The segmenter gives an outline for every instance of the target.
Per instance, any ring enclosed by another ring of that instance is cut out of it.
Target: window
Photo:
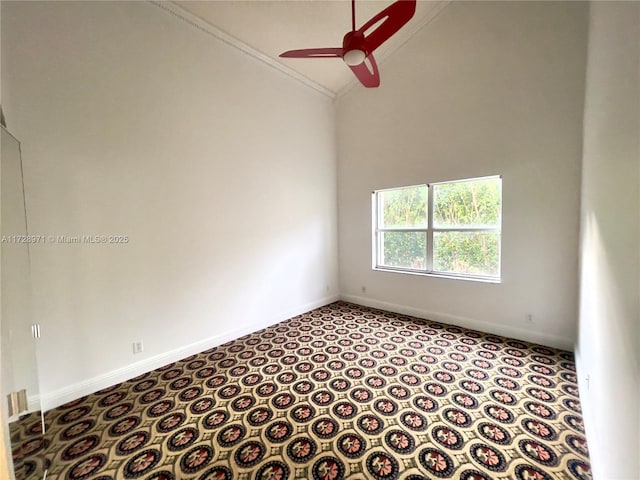
[[[501,177],[485,177],[481,178],[380,190],[373,192],[373,269],[448,276],[496,281],[500,279],[501,209]]]

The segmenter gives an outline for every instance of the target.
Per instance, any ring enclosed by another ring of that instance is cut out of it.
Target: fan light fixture
[[[365,60],[366,56],[365,51],[357,49],[353,49],[344,53],[343,58],[344,62],[350,66],[354,66],[359,65]]]

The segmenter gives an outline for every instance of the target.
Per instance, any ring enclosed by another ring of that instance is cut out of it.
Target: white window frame
[[[487,282],[492,283],[501,283],[502,217],[502,184],[500,188],[501,199],[500,204],[499,223],[498,227],[472,227],[438,228],[433,227],[434,185],[449,184],[476,181],[490,179],[502,179],[501,175],[488,176],[422,184],[410,185],[374,190],[372,194],[372,266],[373,270],[448,278]],[[434,234],[437,232],[497,232],[499,236],[498,276],[433,271],[433,256]],[[405,188],[415,188],[422,187],[427,188],[427,227],[382,227],[382,213],[379,203],[379,193],[398,190]],[[424,232],[426,236],[426,246],[425,269],[417,269],[405,267],[396,267],[383,265],[380,261],[383,255],[382,238],[384,232]]]

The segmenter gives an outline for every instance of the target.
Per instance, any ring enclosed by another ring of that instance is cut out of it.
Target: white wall
[[[576,316],[581,135],[588,4],[580,2],[454,2],[427,28],[422,30],[381,67],[381,87],[376,91],[354,88],[338,102],[338,180],[340,285],[344,297],[355,301],[567,348],[574,344]],[[494,284],[371,271],[371,193],[374,189],[498,174],[503,176],[502,284]],[[526,313],[532,313],[534,324],[526,325]]]
[[[576,347],[582,405],[594,478],[603,480],[640,478],[640,410],[637,403],[640,392],[640,3],[593,2],[590,12],[589,47],[584,120],[579,338]]]
[[[38,245],[33,248],[33,278],[36,316],[44,328],[40,354],[42,387],[46,407],[171,359],[323,304],[337,297],[337,258],[334,114],[332,101],[147,2],[2,2],[2,100],[10,129],[22,141],[30,233],[50,235],[128,235],[126,245]],[[142,338],[146,351],[134,357],[131,342]]]

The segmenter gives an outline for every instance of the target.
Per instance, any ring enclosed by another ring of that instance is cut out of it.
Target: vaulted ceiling
[[[296,59],[280,58],[279,54],[287,50],[304,48],[341,46],[343,36],[351,29],[351,5],[349,0],[228,0],[224,1],[173,1],[175,5],[185,13],[226,34],[225,38],[246,46],[264,56],[269,61],[330,96],[336,96],[358,83],[350,70],[339,58],[316,59]],[[448,0],[434,1],[418,0],[415,14],[412,20],[375,52],[376,61],[379,65],[436,16],[447,6]],[[393,2],[389,0],[356,0],[356,29],[368,20]],[[384,83],[384,74],[382,70],[382,83]]]

